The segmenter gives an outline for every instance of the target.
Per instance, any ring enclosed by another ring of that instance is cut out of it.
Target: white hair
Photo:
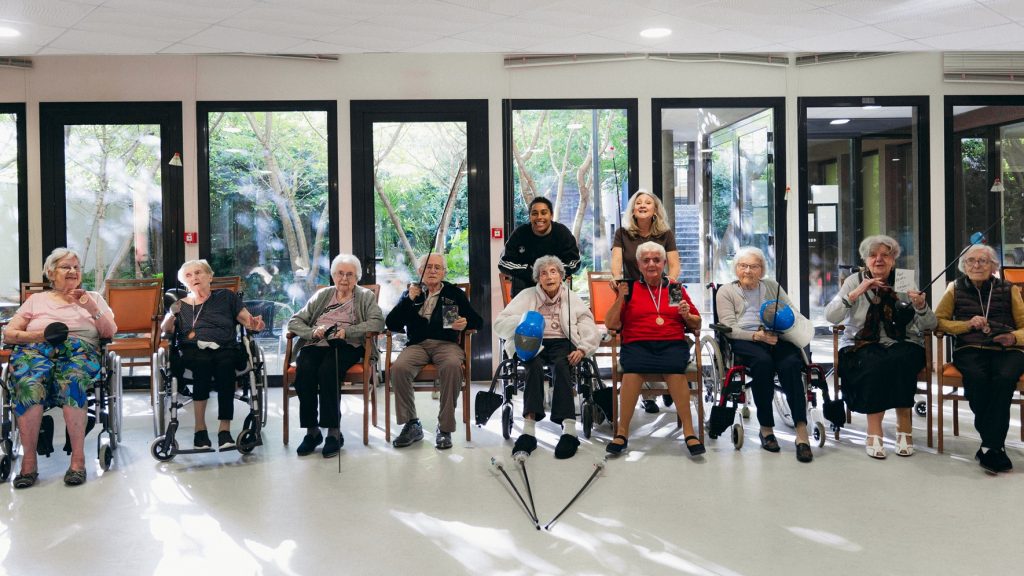
[[[338,254],[332,261],[330,267],[330,273],[332,277],[337,269],[342,265],[350,265],[354,267],[356,272],[356,279],[357,283],[361,279],[362,273],[361,262],[356,256],[349,254]]]

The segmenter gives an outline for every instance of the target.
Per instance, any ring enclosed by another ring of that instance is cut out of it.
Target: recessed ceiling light
[[[20,36],[21,34],[19,31],[13,28],[0,26],[0,37],[7,38],[11,38]]]
[[[667,28],[648,28],[640,32],[640,35],[645,38],[653,39],[666,37],[672,34],[672,30]]]
[[[842,118],[838,119],[834,119],[830,121],[831,126],[832,125],[842,125],[850,122],[850,119],[845,118]]]
[[[883,108],[879,105],[865,105],[861,107],[863,108],[861,109],[867,110],[871,110]]]

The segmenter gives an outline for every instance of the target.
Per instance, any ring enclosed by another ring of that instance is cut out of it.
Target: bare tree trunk
[[[324,235],[327,230],[327,223],[329,220],[329,202],[325,202],[316,225],[315,238],[313,246],[313,254],[311,260],[311,272],[306,279],[306,288],[307,292],[311,292],[317,285],[317,280],[319,272],[319,263],[322,251],[321,247]]]
[[[553,171],[557,174],[556,183],[556,190],[553,213],[553,219],[558,220],[563,199],[565,183],[565,176],[568,171],[568,166],[573,137],[578,130],[571,130],[567,139],[560,167],[556,167],[554,159],[552,141],[548,140],[549,157]]]
[[[402,244],[411,265],[414,269],[417,256],[405,233],[401,223],[388,197],[375,174],[373,182],[375,190],[382,201],[388,214],[388,216],[396,230],[396,233]]]
[[[526,164],[532,156],[533,152],[540,137],[542,129],[547,122],[548,110],[543,110],[539,119],[529,145],[525,153],[521,152],[513,139],[513,156],[516,166],[517,171],[520,176],[520,184],[522,197],[527,205],[537,196],[537,190],[535,181],[526,169]]]
[[[438,227],[435,244],[430,251],[444,253],[445,240],[457,199],[457,195],[463,176],[466,165],[466,158],[463,157],[450,188],[446,203]]]

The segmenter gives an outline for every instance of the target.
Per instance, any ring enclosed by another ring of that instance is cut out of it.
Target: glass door
[[[768,265],[766,276],[779,279],[785,284],[785,258],[775,247],[785,241],[785,210],[775,210],[784,197],[785,183],[776,178],[776,164],[785,162],[785,150],[775,142],[784,142],[784,100],[779,98],[715,99],[656,99],[652,102],[653,112],[655,170],[661,175],[654,180],[673,223],[681,262],[680,281],[687,285],[690,296],[710,320],[709,291],[704,288],[709,282],[724,283],[734,280],[733,262],[736,251],[743,246],[756,246],[765,253]]]
[[[173,155],[181,151],[181,107],[178,103],[55,104],[41,103],[40,120],[43,206],[51,207],[50,217],[43,218],[43,240],[44,256],[57,246],[67,246],[81,253],[84,268],[83,285],[89,289],[102,291],[107,279],[161,277],[170,288],[177,280],[164,278],[166,269],[175,272],[184,255],[181,239],[182,181],[180,161],[170,164]]]
[[[416,261],[429,252],[444,253],[447,267],[446,280],[453,283],[470,282],[472,305],[486,320],[490,314],[489,215],[486,172],[486,101],[428,101],[420,102],[352,102],[353,129],[353,250],[364,266],[362,283],[380,284],[380,306],[386,315],[395,305],[408,284],[419,280]],[[473,338],[473,375],[490,375],[490,324],[485,320],[485,328]]]
[[[0,279],[0,322],[9,320],[20,304],[20,281],[29,281],[27,219],[26,145],[25,141],[26,131],[24,104],[0,104],[0,229],[6,250],[0,251],[0,267],[7,272]]]

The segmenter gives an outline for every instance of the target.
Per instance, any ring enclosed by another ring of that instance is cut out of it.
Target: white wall
[[[639,186],[653,186],[650,98],[786,96],[787,102],[787,182],[796,198],[798,169],[796,112],[798,96],[880,96],[909,95],[930,97],[930,130],[932,270],[945,266],[944,243],[943,95],[1024,94],[1024,85],[943,83],[940,53],[912,53],[853,62],[799,67],[776,67],[720,63],[675,63],[648,60],[506,69],[501,55],[345,55],[336,63],[260,57],[190,56],[125,57],[71,56],[33,57],[33,69],[0,69],[0,102],[26,102],[28,135],[30,262],[42,261],[40,221],[45,216],[39,202],[38,103],[54,101],[182,101],[183,109],[186,228],[197,230],[195,101],[209,100],[251,100],[332,99],[338,101],[341,213],[335,216],[342,229],[342,250],[351,248],[350,185],[349,104],[352,99],[489,99],[491,226],[502,226],[501,100],[508,98],[637,98],[639,102]],[[798,254],[798,206],[794,200],[787,204],[788,254]],[[789,258],[789,278],[799,276],[797,258]],[[492,241],[492,263],[497,261],[502,244]],[[501,298],[495,286],[491,301],[500,307]],[[791,281],[791,293],[797,298],[802,287]],[[193,257],[196,249],[190,246],[187,255]]]

